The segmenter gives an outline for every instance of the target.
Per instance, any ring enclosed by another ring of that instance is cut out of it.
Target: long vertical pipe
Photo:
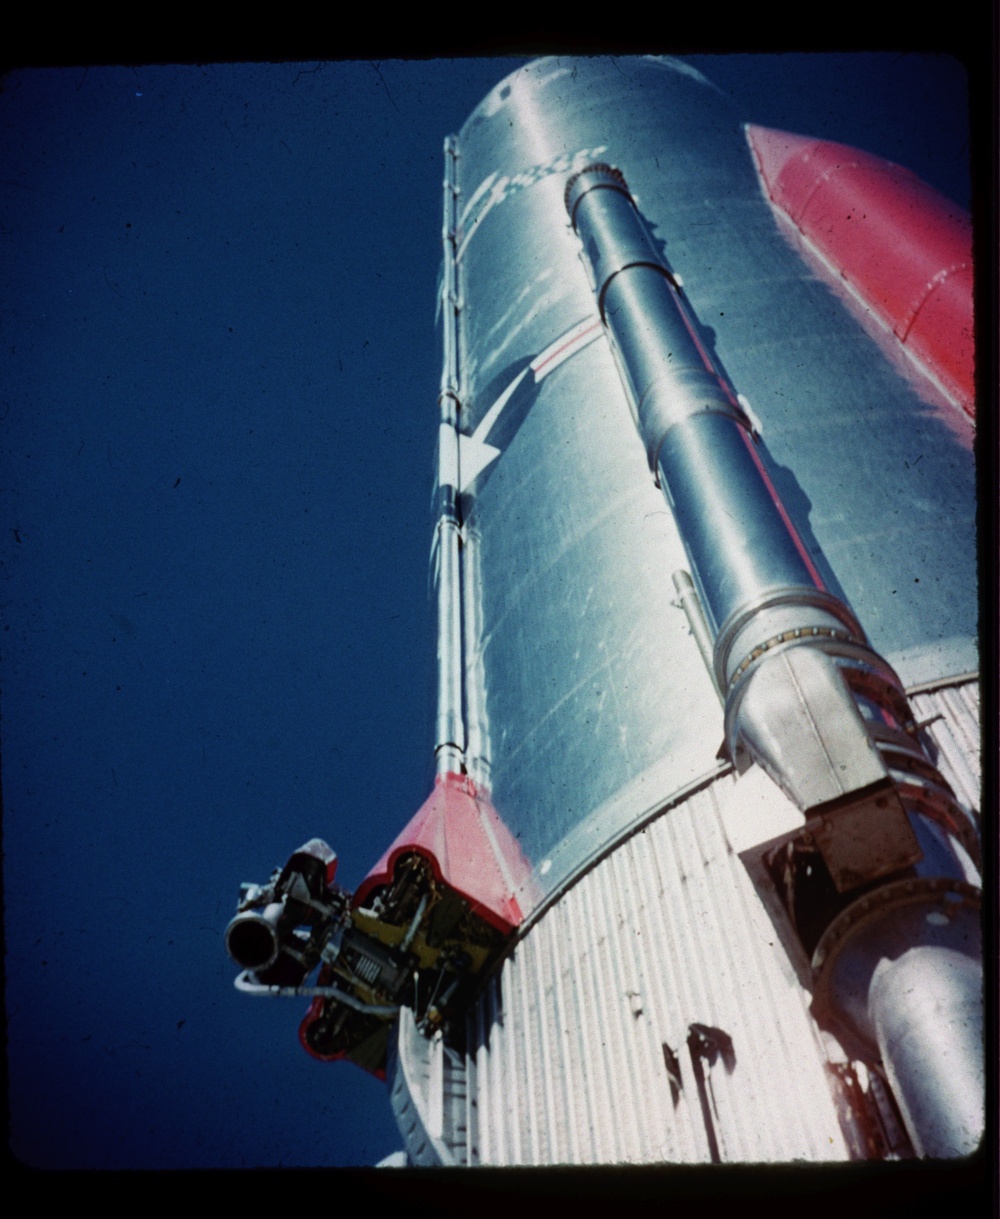
[[[466,746],[465,761],[467,773],[481,791],[490,790],[491,759],[485,695],[485,676],[482,652],[483,633],[478,541],[475,531],[470,529],[467,521],[463,521],[461,562],[462,574],[462,602],[463,654]]]
[[[440,415],[437,484],[436,564],[438,623],[438,695],[435,742],[436,771],[439,775],[463,771],[466,742],[463,709],[461,583],[461,526],[458,507],[460,484],[458,427],[459,405],[459,346],[458,333],[460,305],[456,253],[457,198],[456,163],[458,153],[456,140],[449,136],[444,147],[443,216],[442,236],[443,266],[441,311],[443,335],[443,366],[439,398]]]

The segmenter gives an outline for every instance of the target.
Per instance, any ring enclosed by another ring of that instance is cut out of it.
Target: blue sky
[[[313,1062],[296,1041],[305,1001],[255,1000],[236,994],[221,938],[241,880],[262,880],[306,837],[323,835],[340,854],[339,880],[352,889],[428,793],[432,775],[433,623],[426,589],[439,354],[433,307],[440,248],[441,146],[486,92],[524,59],[28,69],[7,74],[0,97],[0,284],[0,417],[3,423],[2,722],[10,1148],[20,1161],[45,1168],[170,1168],[372,1164],[400,1145],[383,1086],[353,1066]],[[689,57],[732,97],[743,119],[854,144],[908,166],[963,205],[969,203],[965,78],[953,59],[891,55]]]

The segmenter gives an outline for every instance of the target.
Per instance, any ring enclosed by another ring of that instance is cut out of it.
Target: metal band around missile
[[[865,635],[854,614],[842,601],[823,589],[805,585],[772,588],[740,606],[719,628],[715,641],[714,674],[721,690],[729,691],[759,656],[777,644],[807,637],[820,638],[865,645]],[[755,641],[746,651],[739,647],[750,627]],[[770,631],[760,631],[766,614],[772,626]],[[864,646],[865,655],[871,654]]]
[[[651,468],[656,471],[660,447],[667,430],[691,416],[705,411],[725,415],[745,426],[750,425],[734,394],[716,370],[681,301],[677,281],[643,224],[621,172],[607,164],[594,164],[571,176],[565,192],[566,206],[583,247],[599,309],[627,387],[639,430],[645,443]]]

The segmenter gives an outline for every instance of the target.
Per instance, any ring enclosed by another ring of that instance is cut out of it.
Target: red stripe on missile
[[[602,328],[600,319],[588,319],[574,327],[547,348],[532,361],[531,366],[537,382],[544,378],[556,366],[578,350],[596,339]]]
[[[775,208],[788,217],[814,249],[838,272],[933,378],[974,418],[975,410],[972,245],[971,221],[968,214],[906,169],[858,149],[749,124],[745,130],[766,193]]]

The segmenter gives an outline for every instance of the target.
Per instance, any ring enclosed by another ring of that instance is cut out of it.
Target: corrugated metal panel
[[[918,722],[923,726],[922,737],[930,755],[953,789],[960,802],[969,810],[978,813],[981,798],[980,716],[978,681],[972,680],[961,684],[945,686],[910,695],[910,702]]]
[[[409,1022],[397,1056],[407,1080],[393,1083],[394,1103],[413,1163],[433,1146],[455,1164],[544,1164],[823,1161],[877,1153],[856,1124],[841,1130],[829,1064],[844,1057],[809,1017],[806,960],[776,926],[746,869],[726,839],[720,810],[733,781],[727,773],[652,821],[585,873],[539,917],[489,984],[469,1017],[464,1060],[421,1038]],[[963,803],[979,807],[979,686],[968,681],[911,694],[911,705],[938,753],[937,762]],[[698,1056],[697,1025],[715,1040],[716,1051]]]
[[[719,813],[719,797],[732,780],[725,776],[629,839],[556,902],[522,940],[486,992],[470,1023],[469,1079],[475,1081],[475,1122],[469,1121],[471,1161],[491,1164],[770,1161],[844,1159],[848,1156],[827,1077],[825,1050],[807,1010],[807,996],[743,865],[728,847]],[[701,1059],[691,1053],[692,1026],[701,1026],[731,1051]]]

